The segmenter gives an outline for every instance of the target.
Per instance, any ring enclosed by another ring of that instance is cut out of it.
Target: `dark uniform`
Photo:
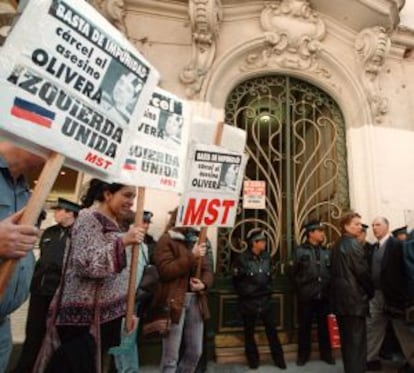
[[[257,256],[249,247],[245,252],[241,254],[233,268],[233,285],[239,297],[240,310],[244,324],[245,352],[250,368],[256,369],[259,364],[259,355],[254,335],[256,320],[260,317],[264,325],[269,344],[272,357],[276,365],[284,370],[286,366],[284,360],[283,351],[276,330],[274,316],[272,312],[270,300],[271,296],[271,259],[270,255],[267,251],[263,251]],[[262,232],[257,235],[248,233],[248,237],[249,241],[266,240]]]
[[[299,328],[298,337],[298,357],[297,361],[298,365],[304,365],[310,356],[311,350],[311,332],[313,319],[316,318],[318,330],[318,339],[320,355],[321,359],[331,364],[335,364],[332,355],[327,324],[327,316],[329,313],[329,300],[330,268],[331,264],[330,251],[326,248],[322,246],[314,246],[308,241],[296,248],[294,281],[297,289],[298,303]]]

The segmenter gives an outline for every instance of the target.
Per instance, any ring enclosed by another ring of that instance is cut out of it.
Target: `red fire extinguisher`
[[[342,347],[341,346],[341,344],[339,330],[336,318],[337,317],[333,314],[328,314],[327,317],[328,328],[330,339],[331,348],[333,349]]]

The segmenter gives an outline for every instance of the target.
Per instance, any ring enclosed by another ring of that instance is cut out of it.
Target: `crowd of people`
[[[80,205],[60,197],[53,208],[56,224],[45,230],[39,240],[40,257],[36,264],[32,250],[39,237],[39,228],[18,223],[30,193],[23,175],[28,168],[41,167],[44,160],[8,143],[0,142],[0,185],[3,202],[0,207],[0,261],[19,259],[17,267],[0,302],[0,371],[5,373],[12,347],[9,316],[31,295],[26,330],[26,340],[14,372],[100,372],[104,357],[113,355],[111,372],[138,372],[138,349],[136,336],[130,349],[124,349],[123,337],[138,329],[139,318],[134,318],[131,329],[126,329],[125,323],[130,259],[133,250],[139,250],[139,264],[136,281],[139,289],[145,266],[151,263],[157,268],[159,279],[148,307],[151,313],[161,309],[167,310],[171,325],[162,338],[161,372],[195,372],[203,354],[205,338],[204,327],[209,314],[206,297],[213,280],[211,244],[199,241],[199,231],[192,228],[175,226],[177,209],[170,212],[170,219],[158,241],[147,233],[153,213],[145,210],[141,225],[135,226],[133,208],[136,187],[91,179]],[[406,276],[409,269],[404,262],[406,246],[413,238],[403,228],[390,232],[390,222],[384,217],[376,217],[371,224],[376,243],[368,243],[365,236],[369,226],[362,223],[359,213],[347,212],[339,221],[341,235],[331,249],[326,248],[325,224],[315,219],[304,224],[305,241],[296,248],[290,273],[297,292],[299,324],[297,366],[304,366],[310,358],[312,322],[316,319],[320,358],[329,365],[335,364],[327,326],[327,316],[334,312],[339,326],[343,365],[346,373],[355,373],[381,369],[380,350],[390,325],[405,360],[399,372],[414,372],[414,331],[412,309],[414,303]],[[233,262],[233,282],[243,323],[246,361],[251,369],[259,369],[260,357],[255,338],[256,320],[263,321],[271,355],[276,368],[287,369],[283,349],[277,333],[271,298],[273,280],[272,259],[267,247],[267,231],[254,227],[246,235],[247,248]],[[61,344],[40,371],[38,365],[44,362],[45,335],[55,329]]]
[[[325,228],[321,222],[313,221],[305,226],[306,242],[298,247],[295,253],[295,262],[292,274],[298,290],[299,309],[298,366],[304,365],[309,358],[311,324],[315,316],[318,324],[318,337],[321,359],[330,364],[335,363],[330,351],[329,336],[326,327],[326,318],[331,311],[336,315],[340,333],[342,358],[345,373],[353,373],[382,370],[380,350],[386,336],[387,325],[391,325],[403,354],[402,365],[398,372],[414,372],[414,321],[408,312],[414,304],[414,299],[410,292],[408,278],[414,276],[413,269],[405,261],[406,250],[412,250],[405,227],[390,232],[390,222],[384,217],[376,217],[371,224],[376,243],[367,243],[366,234],[369,226],[361,222],[361,216],[355,212],[350,212],[343,215],[340,221],[341,236],[330,251],[323,247]]]

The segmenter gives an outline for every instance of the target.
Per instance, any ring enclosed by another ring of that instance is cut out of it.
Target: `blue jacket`
[[[19,260],[12,277],[9,282],[7,289],[3,297],[0,301],[0,321],[4,319],[21,305],[27,298],[29,294],[30,285],[35,263],[34,255],[31,251],[23,258]],[[20,177],[14,183],[5,161],[0,155],[0,220],[4,219],[23,208],[26,204],[30,194],[28,186],[24,178]]]
[[[296,248],[295,255],[294,280],[299,300],[302,302],[306,302],[315,299],[323,299],[327,300],[329,296],[329,289],[331,277],[330,273],[331,261],[331,255],[330,250],[322,246],[314,246],[309,242],[307,241]]]

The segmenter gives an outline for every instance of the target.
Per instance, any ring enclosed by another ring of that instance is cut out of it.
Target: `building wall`
[[[392,227],[405,224],[407,210],[414,210],[414,195],[410,192],[414,176],[406,171],[412,168],[414,160],[410,151],[414,138],[414,109],[412,102],[414,91],[414,60],[409,53],[414,43],[414,32],[397,28],[398,20],[392,2],[377,2],[384,9],[359,8],[354,20],[340,19],[340,11],[324,6],[322,1],[312,2],[312,7],[306,0],[286,0],[274,3],[266,16],[265,3],[261,1],[223,2],[213,1],[202,2],[193,0],[189,2],[171,1],[158,2],[155,7],[148,1],[131,1],[127,4],[126,15],[127,32],[133,43],[154,65],[161,73],[161,86],[182,96],[210,102],[214,107],[223,108],[227,95],[241,81],[261,74],[287,74],[309,81],[329,93],[339,104],[344,114],[347,132],[348,164],[351,206],[362,213],[364,221],[370,222],[377,214],[389,216]],[[307,36],[309,43],[296,44],[295,37]],[[257,66],[246,61],[254,54],[257,58]],[[346,14],[348,2],[342,1],[340,5]],[[263,53],[271,54],[267,61],[260,58]],[[266,39],[266,33],[281,40]],[[383,12],[390,11],[387,17]],[[197,34],[191,39],[192,32]]]

